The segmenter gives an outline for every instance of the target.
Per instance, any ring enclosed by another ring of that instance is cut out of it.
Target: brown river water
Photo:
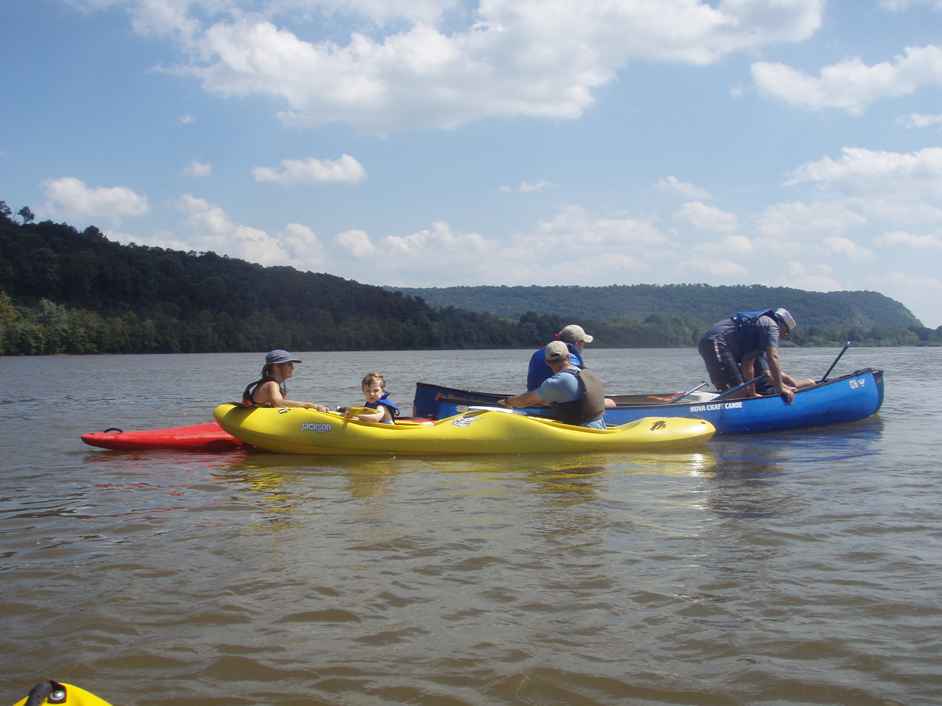
[[[541,705],[650,704],[942,704],[942,493],[940,489],[942,349],[850,349],[834,373],[876,366],[886,370],[886,400],[879,416],[854,424],[802,432],[717,438],[698,453],[442,459],[294,457],[255,453],[110,452],[83,446],[78,434],[113,426],[135,429],[208,421],[215,403],[235,398],[260,369],[260,354],[0,358],[5,390],[0,403],[0,586],[0,706],[13,703],[44,677],[73,682],[117,705]],[[502,392],[522,390],[529,350],[408,352],[308,353],[289,386],[292,397],[336,405],[360,402],[358,380],[370,369],[385,371],[393,397],[409,409],[416,380]],[[614,393],[686,389],[705,377],[694,350],[609,350],[588,348],[586,361]],[[836,349],[784,350],[785,370],[808,377],[824,374]]]

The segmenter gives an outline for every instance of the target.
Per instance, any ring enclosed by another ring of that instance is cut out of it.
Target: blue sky
[[[5,99],[0,115],[0,197],[15,210],[27,204],[39,217],[99,227],[114,240],[226,254],[270,265],[283,264],[381,285],[710,283],[782,285],[821,291],[868,289],[900,299],[929,327],[942,324],[942,76],[942,0],[480,0],[9,0],[0,33]]]

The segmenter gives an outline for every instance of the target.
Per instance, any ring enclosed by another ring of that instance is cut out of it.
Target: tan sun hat
[[[560,340],[567,342],[575,343],[579,342],[590,343],[594,340],[593,336],[586,333],[584,329],[580,325],[574,324],[569,324],[559,331],[557,335]]]
[[[546,361],[558,361],[569,357],[570,353],[568,348],[564,342],[560,341],[552,341],[544,347],[544,357]]]

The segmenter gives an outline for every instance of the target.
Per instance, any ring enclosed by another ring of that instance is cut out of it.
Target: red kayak
[[[88,433],[81,435],[82,441],[92,446],[116,450],[149,450],[158,449],[208,451],[222,451],[231,450],[243,446],[242,442],[223,430],[215,421],[186,426],[138,431],[124,431],[114,428],[99,432]]]

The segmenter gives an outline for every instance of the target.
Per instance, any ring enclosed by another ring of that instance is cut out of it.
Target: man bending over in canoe
[[[498,404],[510,407],[520,407],[553,405],[553,418],[565,423],[602,429],[606,428],[603,415],[606,404],[601,381],[588,371],[580,369],[572,364],[570,351],[563,341],[553,341],[543,349],[545,362],[554,373],[535,389],[516,396],[500,400]]]
[[[786,403],[792,403],[796,390],[814,384],[814,380],[797,380],[784,372],[781,368],[778,351],[779,339],[788,337],[798,324],[787,309],[781,307],[774,310],[740,312],[716,323],[700,340],[698,349],[714,386],[721,391],[734,387],[752,379],[762,372],[766,374],[765,385],[759,388],[764,392],[781,395]],[[742,397],[756,397],[761,396],[751,384],[742,393]]]

